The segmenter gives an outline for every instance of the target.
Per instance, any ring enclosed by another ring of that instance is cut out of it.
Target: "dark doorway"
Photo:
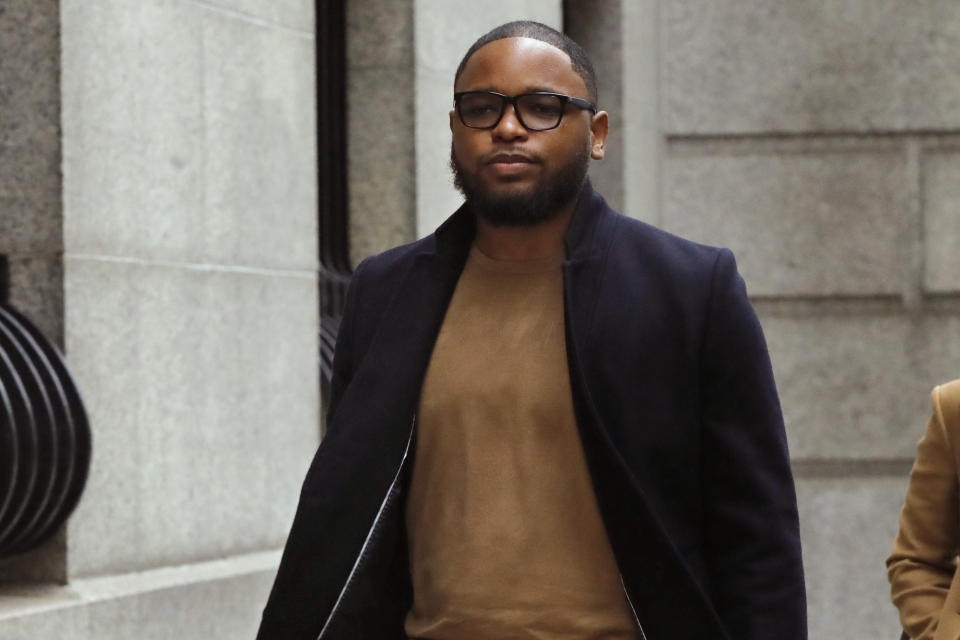
[[[346,43],[345,2],[341,0],[316,0],[316,30],[318,170],[319,287],[321,392],[324,404],[328,401],[334,348],[351,271],[349,256],[346,138]]]

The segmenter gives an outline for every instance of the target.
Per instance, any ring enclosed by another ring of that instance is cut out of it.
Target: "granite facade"
[[[670,144],[665,162],[663,226],[674,233],[705,243],[730,247],[734,252],[751,294],[761,296],[898,295],[901,291],[901,231],[907,183],[906,155],[899,147],[880,142],[872,144],[843,144],[815,149],[801,144],[757,145],[748,143],[704,144],[692,141]]]
[[[0,255],[7,257],[10,303],[24,314],[55,344],[63,346],[62,234],[60,61],[59,57],[60,35],[58,3],[53,1],[9,0],[0,7]],[[29,559],[9,559],[0,561],[0,580],[38,580],[63,581],[67,569],[62,531],[56,538],[29,554]]]
[[[350,257],[354,266],[365,257],[412,240],[416,237],[416,163],[414,35],[414,1],[408,0],[386,3],[375,0],[357,0],[346,4],[347,38],[347,145]]]
[[[0,119],[0,252],[10,257],[11,300],[65,348],[68,365],[83,394],[93,434],[93,457],[85,494],[65,530],[40,550],[5,561],[0,569],[0,637],[8,638],[197,638],[253,636],[292,517],[302,479],[319,438],[316,145],[314,3],[302,0],[269,3],[223,0],[189,0],[16,2],[0,6],[0,111],[14,116]]]
[[[304,0],[168,0],[8,1],[0,12],[0,111],[17,115],[0,123],[0,252],[11,256],[12,298],[56,341],[63,337],[94,422],[95,458],[87,494],[67,532],[45,556],[87,596],[79,599],[63,592],[28,596],[48,609],[25,614],[20,597],[7,589],[0,598],[0,635],[7,637],[239,637],[251,635],[276,559],[248,567],[247,554],[281,546],[318,427],[315,296],[316,218],[312,3]],[[907,482],[905,473],[927,417],[929,388],[960,373],[959,191],[960,99],[955,80],[960,7],[936,0],[828,0],[818,3],[723,0],[487,3],[359,0],[347,4],[350,230],[353,261],[430,232],[460,201],[449,180],[447,119],[454,68],[471,40],[498,23],[524,16],[567,28],[592,51],[601,75],[601,100],[615,128],[604,163],[593,168],[595,183],[625,212],[705,243],[733,247],[767,334],[797,473],[812,639],[896,637],[898,628],[882,570]],[[191,574],[170,582],[155,572],[227,555],[230,566],[217,576]],[[127,571],[146,571],[147,582],[118,586]]]
[[[853,304],[839,309],[827,302],[812,303],[800,313],[769,312],[761,305],[761,321],[764,327],[782,403],[792,455],[795,459],[831,460],[912,459],[916,446],[929,416],[929,393],[934,383],[957,377],[956,364],[960,359],[960,316],[954,313],[904,314],[893,305],[857,309]]]
[[[864,639],[897,638],[900,628],[896,609],[890,603],[885,561],[890,552],[905,491],[906,476],[891,474],[870,474],[858,477],[803,478],[798,481],[798,498],[801,526],[801,538],[805,554],[805,573],[809,624],[808,637],[812,640],[826,640],[839,637]],[[859,606],[851,607],[851,602],[856,602]]]
[[[80,576],[125,572],[226,556],[282,545],[292,520],[299,488],[317,441],[316,360],[309,357],[317,306],[315,282],[310,274],[283,276],[273,274],[66,257],[67,345],[95,433],[94,459],[86,493],[69,526],[70,574]]]
[[[933,0],[911,3],[833,0],[817,3],[778,3],[765,0],[660,2],[661,119],[664,159],[662,226],[705,243],[732,247],[765,328],[798,477],[801,525],[808,582],[810,637],[870,640],[899,633],[883,566],[893,538],[907,482],[906,472],[929,415],[929,389],[960,374],[960,301],[956,268],[960,233],[957,146],[960,104],[953,80],[960,25],[960,6]]]
[[[687,135],[786,132],[804,134],[811,132],[899,132],[923,130],[954,130],[960,123],[960,95],[954,70],[960,30],[960,5],[939,0],[921,0],[905,3],[894,0],[825,0],[821,2],[777,2],[769,0],[686,0],[682,2],[662,2],[664,129],[668,134]]]
[[[952,139],[946,148],[932,148],[922,158],[923,175],[923,240],[925,251],[923,284],[927,292],[939,294],[960,294],[960,144]]]

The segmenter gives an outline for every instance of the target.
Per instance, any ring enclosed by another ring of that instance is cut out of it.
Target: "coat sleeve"
[[[943,387],[937,387],[932,393],[933,413],[917,449],[917,456],[912,469],[904,506],[900,516],[900,526],[887,564],[892,600],[899,611],[902,626],[914,640],[928,640],[933,637],[955,571],[959,532],[958,493],[956,459],[944,415],[941,393]],[[954,383],[959,393],[960,385]]]
[[[731,252],[723,249],[715,262],[701,355],[702,441],[704,546],[712,600],[731,638],[742,640],[802,640],[806,638],[806,606],[796,499],[782,415],[764,336]]]

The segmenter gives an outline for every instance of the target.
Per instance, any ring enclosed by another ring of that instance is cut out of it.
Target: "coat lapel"
[[[408,270],[401,280],[378,321],[378,327],[355,378],[361,387],[375,389],[379,404],[375,409],[378,415],[374,423],[394,422],[399,417],[405,426],[416,412],[422,383],[435,341],[467,256],[474,231],[472,215],[462,208],[437,230],[432,246],[414,256]]]
[[[615,225],[615,217],[601,196],[595,192],[588,182],[579,201],[565,238],[567,258],[563,265],[565,317],[572,358],[571,363],[577,362],[581,368],[584,363],[583,357],[588,355],[594,315],[597,308],[603,275],[605,252]]]
[[[475,232],[474,215],[462,206],[437,230],[432,243],[414,257],[383,312],[364,358],[354,376],[350,391],[359,394],[353,405],[364,406],[365,419],[358,422],[370,426],[371,436],[386,424],[391,425],[391,433],[401,432],[389,448],[396,453],[402,452],[408,426],[417,409],[421,387],[437,335],[466,260]],[[564,296],[571,347],[584,356],[588,345],[593,313],[598,299],[603,267],[603,248],[608,243],[615,217],[602,199],[588,184],[582,194],[565,239],[568,259],[564,263]],[[376,407],[361,398],[377,397]]]

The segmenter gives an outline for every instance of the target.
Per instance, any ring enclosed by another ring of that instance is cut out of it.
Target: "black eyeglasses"
[[[548,92],[537,92],[521,94],[512,97],[490,91],[467,91],[454,94],[455,109],[462,124],[470,128],[481,129],[490,129],[496,127],[503,115],[507,104],[512,104],[517,118],[523,127],[531,131],[541,131],[553,129],[560,125],[567,103],[581,109],[588,110],[595,114],[597,110],[596,106],[588,101],[566,95]]]

